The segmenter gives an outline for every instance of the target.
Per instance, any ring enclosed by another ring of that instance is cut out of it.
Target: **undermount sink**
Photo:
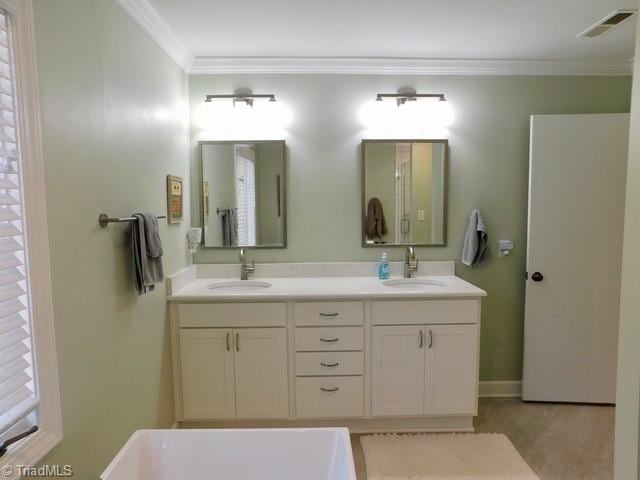
[[[401,289],[410,290],[417,290],[426,289],[430,287],[442,287],[446,286],[446,283],[442,281],[420,278],[404,278],[402,279],[395,279],[384,281],[383,285],[390,287]]]
[[[224,293],[243,292],[260,290],[272,287],[272,284],[268,282],[258,281],[241,280],[237,281],[222,282],[210,284],[207,288],[216,292]]]

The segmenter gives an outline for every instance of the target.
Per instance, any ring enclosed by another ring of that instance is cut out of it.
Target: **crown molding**
[[[157,43],[181,68],[187,72],[189,71],[194,61],[194,57],[190,50],[186,47],[171,29],[161,16],[147,0],[115,0]]]
[[[220,74],[347,74],[378,75],[474,75],[503,76],[508,75],[539,76],[631,76],[633,69],[633,62],[627,59],[609,60],[523,60],[457,59],[393,58],[361,57],[195,57],[176,35],[148,0],[115,0],[166,52],[172,59],[188,73],[193,75]]]
[[[384,58],[344,57],[196,57],[188,73],[195,75],[216,74],[352,74],[375,75],[488,75],[501,76],[506,75],[543,76],[632,76],[632,63],[628,59],[592,61],[574,60],[493,60],[459,59]]]

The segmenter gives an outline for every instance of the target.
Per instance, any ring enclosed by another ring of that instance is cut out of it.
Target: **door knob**
[[[541,282],[544,278],[544,276],[539,272],[534,272],[531,277],[532,280],[536,282]]]

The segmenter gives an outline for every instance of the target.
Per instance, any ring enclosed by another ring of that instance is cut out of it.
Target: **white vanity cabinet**
[[[300,418],[356,418],[364,416],[365,411],[364,400],[364,302],[300,302],[293,305],[295,328],[296,372],[296,415]]]
[[[289,413],[288,403],[287,330],[284,304],[266,304],[234,305],[223,304],[219,305],[182,305],[178,306],[179,364],[179,378],[180,390],[177,403],[182,405],[182,411],[178,418],[188,420],[287,418]],[[248,324],[268,325],[267,327],[251,328]],[[236,325],[236,328],[222,328],[226,325]]]
[[[372,414],[379,416],[408,415],[422,415],[424,402],[425,369],[424,330],[423,326],[374,326],[373,330],[372,343],[373,356],[372,375]]]
[[[424,415],[477,414],[478,382],[478,366],[479,332],[478,325],[430,325],[425,327],[425,349],[426,354],[425,375]]]
[[[372,411],[373,416],[451,414],[476,414],[477,392],[477,354],[478,334],[477,325],[441,325],[415,326],[373,326]]]
[[[345,425],[356,431],[473,431],[472,419],[477,414],[480,297],[392,298],[330,299],[325,296],[317,299],[282,298],[278,301],[227,301],[170,302],[176,411],[179,424],[197,426],[312,426]]]
[[[180,329],[181,372],[182,388],[181,396],[184,410],[184,417],[194,419],[219,418],[235,418],[235,388],[233,351],[229,348],[233,329],[207,328]]]
[[[396,301],[372,302],[372,412],[372,416],[417,415],[475,415],[477,411],[479,348],[479,300],[468,300]]]

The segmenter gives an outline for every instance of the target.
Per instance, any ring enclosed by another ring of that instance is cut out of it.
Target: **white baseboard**
[[[479,398],[520,397],[522,390],[522,381],[481,381],[479,385]]]
[[[232,420],[210,421],[185,421],[179,422],[181,428],[305,428],[332,427],[339,426],[348,428],[351,433],[384,433],[407,432],[474,432],[473,416],[460,416],[434,417],[357,418],[329,419],[303,419],[261,420]]]

